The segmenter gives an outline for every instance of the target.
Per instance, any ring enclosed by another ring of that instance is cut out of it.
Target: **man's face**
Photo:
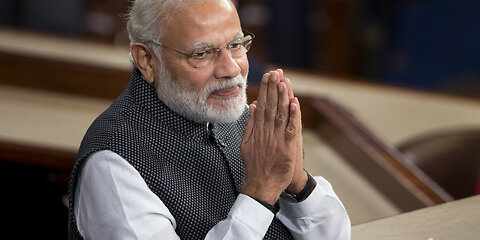
[[[166,71],[157,73],[157,91],[161,99],[175,111],[186,112],[176,108],[181,106],[170,106],[168,98],[185,98],[172,101],[183,102],[186,98],[190,98],[189,106],[182,107],[202,108],[202,104],[217,114],[224,115],[235,109],[233,115],[237,118],[244,108],[246,102],[245,98],[246,78],[248,71],[248,61],[246,55],[238,58],[232,58],[226,49],[222,50],[212,63],[204,67],[196,68],[189,64],[186,56],[166,48],[162,48],[163,65]],[[167,46],[187,53],[199,45],[203,45],[223,47],[232,41],[237,39],[242,33],[239,19],[235,9],[228,0],[214,1],[195,2],[173,15],[165,27],[165,35],[161,41]],[[217,120],[221,122],[234,121],[231,117],[217,119],[210,117],[187,116],[191,113],[181,114],[197,122]],[[208,111],[200,109],[192,109],[188,112]],[[168,76],[173,83],[167,84],[161,82],[168,81]],[[171,90],[164,89],[163,88],[173,88],[174,95]],[[178,95],[179,91],[183,93]]]

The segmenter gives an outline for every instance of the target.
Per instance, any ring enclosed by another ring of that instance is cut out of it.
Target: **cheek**
[[[200,70],[196,69],[192,69],[186,62],[175,61],[170,59],[175,59],[166,53],[164,57],[166,67],[172,78],[172,80],[176,82],[181,86],[191,89],[197,90],[203,88],[207,83],[211,75],[211,70],[204,69]]]
[[[182,83],[181,84],[190,88],[197,90],[204,88],[205,86],[208,82],[212,75],[209,71],[201,71],[187,72],[185,71],[183,76],[179,79]]]
[[[187,88],[196,90],[200,89],[204,87],[208,81],[210,74],[206,71],[192,71],[192,69],[187,69],[190,67],[179,65],[178,65],[168,69],[171,75],[173,81],[177,82],[180,86]]]
[[[247,56],[245,56],[237,60],[236,61],[241,70],[242,77],[243,76],[244,76],[248,73],[249,69],[249,64]]]

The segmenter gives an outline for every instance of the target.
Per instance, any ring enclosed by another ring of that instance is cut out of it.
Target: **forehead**
[[[201,43],[224,44],[232,40],[242,31],[237,13],[235,8],[229,0],[209,0],[205,1],[197,1],[189,4],[179,11],[174,14],[169,20],[165,27],[165,37],[161,40],[167,44],[185,48]]]

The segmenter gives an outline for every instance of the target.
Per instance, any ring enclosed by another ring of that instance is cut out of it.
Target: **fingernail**
[[[284,88],[283,84],[278,84],[278,89],[280,93],[282,93],[284,89]]]
[[[272,74],[270,77],[271,81],[276,81],[277,79],[277,78],[276,74]]]
[[[269,74],[265,74],[262,79],[263,82],[266,83],[268,82],[270,75]]]

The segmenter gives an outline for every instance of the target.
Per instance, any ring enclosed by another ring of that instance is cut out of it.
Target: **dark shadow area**
[[[67,192],[67,181],[68,173],[57,171],[45,168],[5,162],[0,162],[0,178],[2,193],[0,200],[1,211],[0,224],[0,235],[2,239],[66,239],[67,233],[67,209],[63,203],[62,198]]]

